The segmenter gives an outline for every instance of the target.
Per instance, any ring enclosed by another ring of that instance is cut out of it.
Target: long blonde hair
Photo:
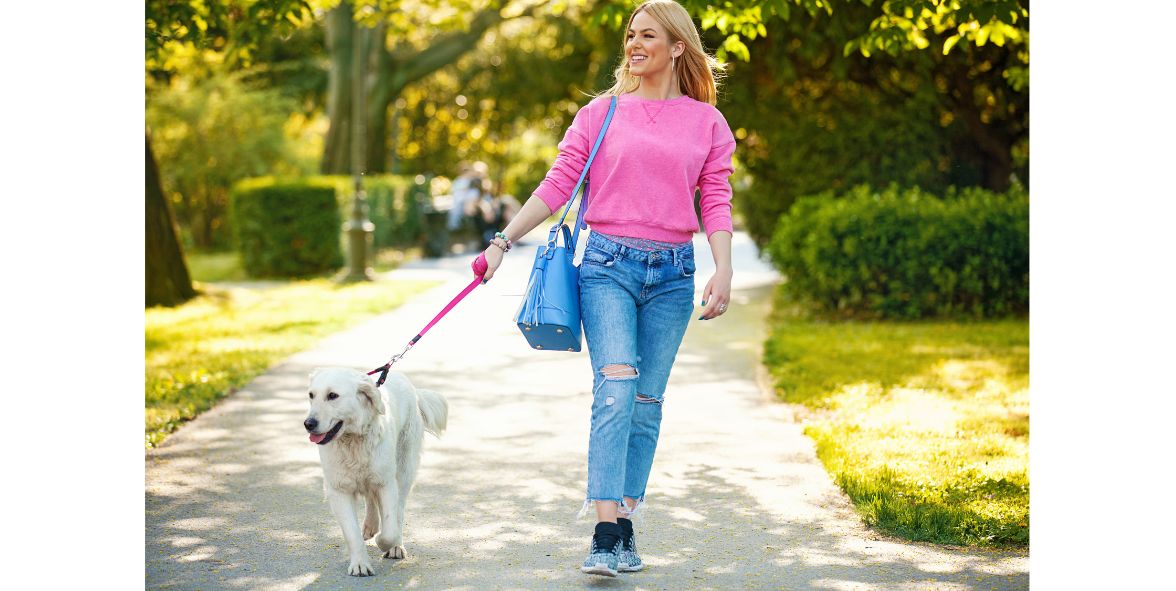
[[[673,76],[678,85],[678,89],[695,100],[716,105],[718,84],[724,73],[726,66],[707,53],[702,45],[699,34],[688,12],[674,0],[647,0],[635,9],[628,19],[626,31],[632,26],[633,19],[644,10],[663,27],[669,36],[669,47],[681,40],[685,48],[673,71]],[[625,40],[622,39],[621,63],[614,70],[615,86],[599,94],[618,95],[634,91],[641,81],[629,71],[629,64],[625,56]]]

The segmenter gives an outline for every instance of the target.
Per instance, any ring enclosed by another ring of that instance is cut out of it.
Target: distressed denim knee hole
[[[636,396],[636,403],[657,404],[662,404],[662,400],[648,396],[640,394]]]
[[[610,406],[614,404],[615,402],[615,397],[611,396],[607,396],[605,400],[605,404]]]
[[[601,375],[607,380],[624,380],[637,379],[639,376],[637,369],[631,365],[623,364],[611,364],[603,366],[599,371]]]

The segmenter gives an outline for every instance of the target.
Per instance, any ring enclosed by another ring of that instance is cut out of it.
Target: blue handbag
[[[546,244],[538,247],[532,271],[515,322],[533,349],[580,352],[582,339],[578,278],[580,270],[573,263],[580,228],[587,228],[584,218],[590,189],[585,181],[590,167],[613,116],[618,100],[613,95],[608,113],[584,168],[559,221],[551,228]],[[574,234],[564,222],[582,184],[584,188]],[[563,247],[557,243],[562,236]]]

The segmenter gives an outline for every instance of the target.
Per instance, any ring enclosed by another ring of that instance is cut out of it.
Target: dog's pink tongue
[[[309,436],[309,440],[313,443],[319,443],[326,437],[325,433],[321,434],[317,434],[311,433]]]

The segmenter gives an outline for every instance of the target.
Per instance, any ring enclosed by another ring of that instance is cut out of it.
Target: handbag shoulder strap
[[[615,95],[611,98],[609,110],[583,170],[559,221],[550,230],[548,242],[549,244],[555,241],[557,237],[558,229],[562,226],[581,187],[584,183],[589,170],[612,119],[617,105],[617,99]],[[580,205],[577,222],[570,247],[574,250],[577,243],[580,228],[585,225],[583,217],[586,210],[588,188],[585,186],[585,193]]]

